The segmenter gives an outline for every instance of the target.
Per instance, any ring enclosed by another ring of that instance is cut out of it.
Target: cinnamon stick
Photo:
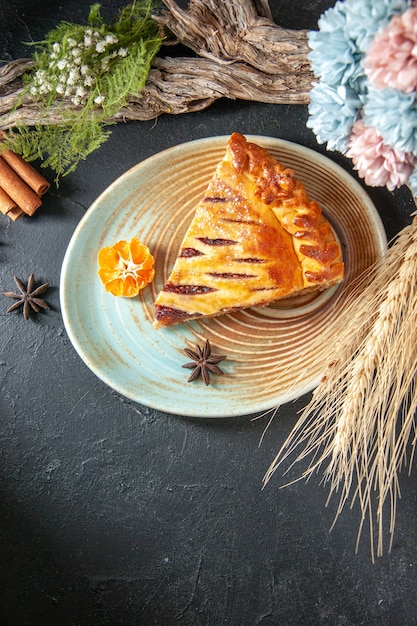
[[[1,155],[4,160],[20,177],[37,195],[42,196],[49,190],[50,184],[43,176],[19,155],[10,150],[7,150]]]
[[[16,204],[4,190],[0,187],[0,209],[1,213],[6,214],[12,210],[12,209],[17,208]]]
[[[14,207],[7,213],[7,217],[8,217],[13,220],[11,221],[15,221],[18,219],[23,215],[25,215],[24,211],[18,207]]]
[[[29,187],[7,163],[1,156],[0,159],[0,187],[6,192],[19,208],[29,215],[33,215],[36,210],[40,207],[42,203],[39,196]]]

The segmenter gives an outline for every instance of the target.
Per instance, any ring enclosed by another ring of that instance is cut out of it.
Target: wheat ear
[[[390,548],[392,543],[399,487],[399,471],[404,464],[411,463],[416,441],[414,417],[417,404],[416,382],[417,364],[417,329],[416,325],[417,305],[417,222],[415,218],[411,224],[402,230],[385,255],[361,277],[350,297],[350,301],[337,321],[329,328],[328,341],[337,335],[337,340],[329,352],[328,363],[322,380],[307,406],[303,409],[296,425],[269,468],[264,478],[265,484],[283,461],[295,454],[295,458],[290,467],[303,460],[310,458],[308,466],[297,479],[308,478],[324,466],[323,480],[329,487],[329,498],[338,492],[339,498],[335,521],[349,498],[352,505],[358,500],[362,514],[358,542],[364,521],[368,516],[371,530],[371,554],[374,559],[373,526],[375,516],[378,530],[377,555],[383,554],[383,508],[388,499],[390,508]],[[407,459],[408,445],[411,452]]]

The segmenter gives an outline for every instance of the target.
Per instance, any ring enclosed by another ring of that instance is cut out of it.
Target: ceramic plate
[[[73,346],[90,369],[109,386],[121,394],[144,405],[170,413],[198,417],[223,417],[259,413],[294,399],[314,388],[318,383],[323,364],[322,347],[317,348],[315,341],[342,309],[353,280],[382,254],[386,246],[385,232],[375,207],[360,185],[346,172],[327,158],[307,148],[275,138],[247,136],[267,149],[295,172],[305,184],[311,197],[320,203],[342,245],[346,269],[344,283],[313,298],[280,303],[264,308],[255,308],[214,318],[190,322],[167,329],[153,330],[153,303],[169,272],[195,207],[224,152],[228,137],[221,136],[189,142],[166,150],[147,159],[128,171],[105,190],[89,209],[74,232],[63,262],[60,291],[62,312],[66,329]],[[97,252],[102,247],[135,236],[149,246],[156,260],[156,279],[134,299],[116,298],[106,292],[97,275]],[[225,375],[212,377],[210,386],[205,386],[201,379],[188,384],[189,371],[181,366],[190,359],[183,354],[183,348],[203,343],[206,338],[210,340],[214,352],[227,355],[221,365]]]

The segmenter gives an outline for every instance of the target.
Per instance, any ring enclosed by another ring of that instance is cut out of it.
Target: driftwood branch
[[[308,58],[307,32],[284,29],[273,22],[267,0],[190,0],[187,10],[180,9],[174,0],[163,0],[166,7],[162,13],[154,18],[167,34],[167,41],[188,47],[196,56],[156,57],[144,88],[139,95],[132,94],[127,105],[108,121],[153,119],[163,113],[178,114],[204,109],[220,98],[238,99],[281,104],[304,104],[308,102],[312,76]],[[20,77],[34,66],[30,59],[20,59],[0,67],[0,129],[9,129],[21,123],[29,125],[42,124],[59,124],[66,113],[78,110],[75,106],[64,100],[45,110],[27,96],[16,109],[22,86]]]
[[[268,3],[264,1],[259,7],[251,0],[232,0],[227,2],[216,0],[200,0],[191,2],[187,10],[181,10],[173,0],[163,0],[168,9],[159,18],[155,18],[164,28],[174,33],[178,41],[185,45],[202,57],[212,59],[216,62],[243,62],[263,73],[274,74],[285,70],[290,73],[309,74],[310,68],[306,57],[308,50],[306,31],[285,30],[273,22]]]

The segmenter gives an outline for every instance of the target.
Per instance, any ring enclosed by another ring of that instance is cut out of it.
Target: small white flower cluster
[[[88,28],[81,32],[78,42],[74,37],[68,37],[60,43],[53,43],[48,70],[40,69],[35,72],[30,90],[32,96],[43,96],[55,93],[61,96],[69,98],[74,105],[81,105],[86,102],[91,92],[91,88],[97,86],[97,80],[100,75],[108,70],[112,61],[118,58],[122,58],[128,56],[128,49],[121,47],[108,51],[109,47],[114,47],[118,42],[118,38],[112,34],[103,35],[95,30]],[[100,94],[95,97],[94,102],[99,105],[104,103],[105,95]]]

